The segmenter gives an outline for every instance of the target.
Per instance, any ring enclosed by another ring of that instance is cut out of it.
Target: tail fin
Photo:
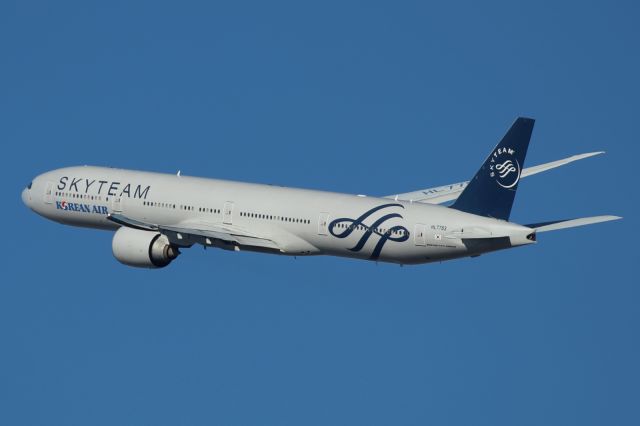
[[[509,130],[487,158],[477,173],[451,207],[466,212],[478,215],[491,217],[505,220],[509,219],[510,214],[523,167],[535,120],[528,118],[518,117]]]

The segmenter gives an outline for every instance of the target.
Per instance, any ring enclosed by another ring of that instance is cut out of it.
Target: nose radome
[[[23,203],[28,207],[30,207],[30,202],[29,191],[26,187],[25,189],[23,189],[21,196]]]

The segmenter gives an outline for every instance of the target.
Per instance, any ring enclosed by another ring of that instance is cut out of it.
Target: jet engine
[[[116,232],[113,238],[112,249],[115,258],[120,262],[129,266],[145,268],[161,268],[166,266],[180,254],[178,248],[170,243],[166,236],[154,231],[140,230],[127,227],[121,227]]]

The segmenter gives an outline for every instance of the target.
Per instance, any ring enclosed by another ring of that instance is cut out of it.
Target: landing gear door
[[[44,196],[44,202],[47,204],[52,204],[53,200],[53,182],[47,182],[46,184]]]
[[[426,225],[422,224],[416,224],[415,226],[414,237],[414,241],[416,246],[426,246]]]
[[[329,213],[325,212],[321,212],[319,215],[318,224],[318,234],[321,235],[327,235],[328,233],[328,221]]]
[[[234,203],[230,201],[226,201],[224,205],[223,212],[223,223],[231,225],[233,220],[233,217]]]

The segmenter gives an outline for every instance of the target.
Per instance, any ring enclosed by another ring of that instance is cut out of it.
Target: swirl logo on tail
[[[517,158],[508,158],[501,162],[495,162],[506,155],[512,157],[516,152],[510,148],[500,148],[494,152],[491,158],[489,166],[491,177],[495,178],[497,184],[506,189],[510,189],[515,187],[519,181],[521,173],[521,168]]]

